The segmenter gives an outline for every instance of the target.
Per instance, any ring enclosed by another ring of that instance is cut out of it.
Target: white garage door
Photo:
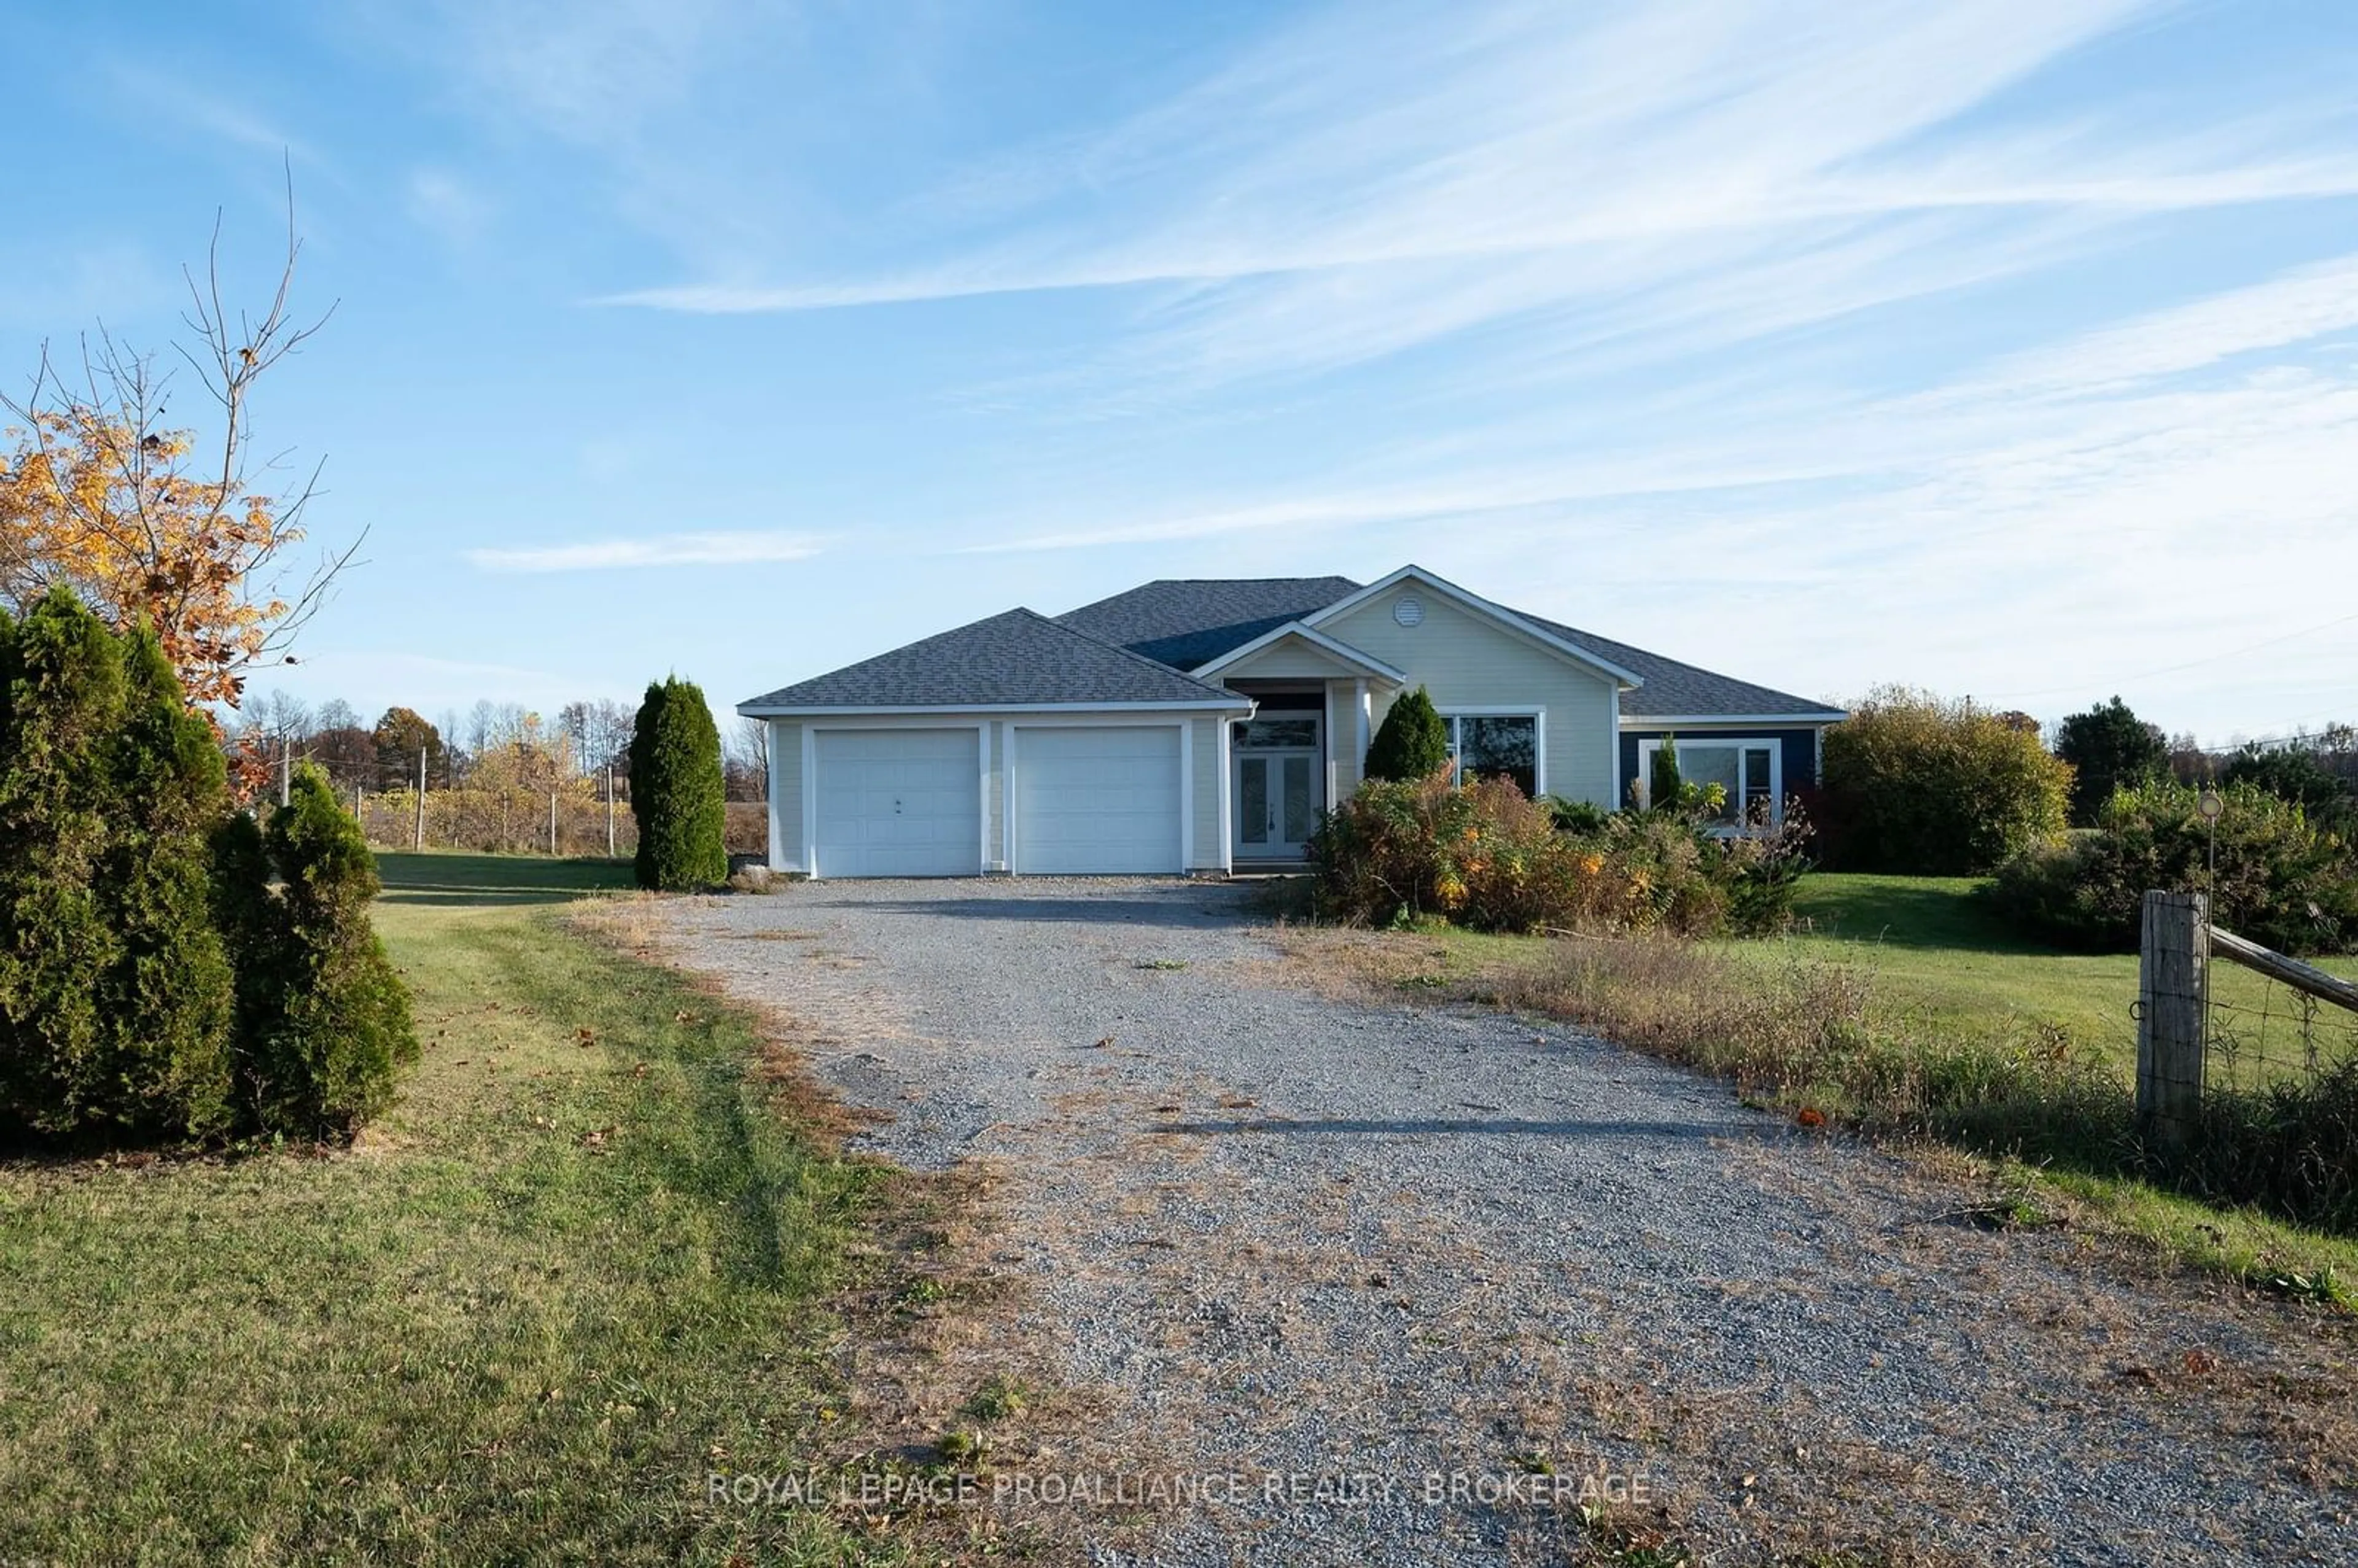
[[[1176,872],[1183,869],[1180,818],[1181,778],[1179,730],[1174,727],[1027,727],[1015,731],[1015,870],[1030,873]]]
[[[979,767],[979,735],[975,730],[870,730],[819,731],[815,738],[816,806],[815,874],[824,877],[871,877],[975,875],[980,871]]]

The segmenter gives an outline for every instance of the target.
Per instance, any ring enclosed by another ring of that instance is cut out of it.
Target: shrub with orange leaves
[[[1801,868],[1798,837],[1776,833],[1723,842],[1686,817],[1635,811],[1601,816],[1593,830],[1565,831],[1551,805],[1532,802],[1504,776],[1481,778],[1460,788],[1446,766],[1409,784],[1371,779],[1327,816],[1312,843],[1319,909],[1325,917],[1355,924],[1402,924],[1434,915],[1474,929],[1524,932],[1548,928],[1601,931],[1668,931],[1687,935],[1771,929],[1780,924]]]

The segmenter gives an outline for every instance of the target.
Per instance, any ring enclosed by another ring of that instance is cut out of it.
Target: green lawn
[[[2003,1039],[2039,1022],[2063,1024],[2076,1040],[2101,1051],[2125,1075],[2134,1075],[2138,962],[2136,954],[2089,956],[2057,952],[2013,936],[1972,895],[1976,880],[1818,873],[1803,879],[1796,903],[1801,931],[1778,945],[1746,945],[1754,953],[1793,953],[1835,959],[1871,970],[1879,999],[1940,1032]],[[2267,982],[2223,962],[2212,965],[2214,996],[2256,1007]],[[2336,973],[2358,976],[2358,963],[2331,959],[2320,966]]]
[[[1804,879],[1795,910],[1804,927],[1779,946],[1856,965],[1872,972],[1878,998],[1942,1031],[2002,1037],[2030,1022],[2057,1022],[2128,1072],[2134,1072],[2136,1035],[2131,1009],[2138,992],[2136,955],[2082,956],[2056,952],[2014,938],[1972,896],[1975,880],[1819,873]]]
[[[385,903],[481,906],[562,903],[596,892],[626,890],[634,885],[630,861],[594,859],[557,860],[540,857],[427,851],[424,852],[379,852],[377,859]]]
[[[610,954],[531,906],[617,882],[613,866],[485,857],[387,856],[380,928],[414,989],[425,1053],[396,1108],[352,1152],[0,1166],[0,1563],[568,1562],[868,1562],[874,1553],[809,1514],[706,1507],[707,1470],[795,1468],[838,1402],[827,1292],[882,1201],[873,1168],[834,1157],[801,1135],[763,1087],[757,1027],[665,973]]]

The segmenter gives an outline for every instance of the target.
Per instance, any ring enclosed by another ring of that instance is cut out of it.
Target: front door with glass
[[[1315,714],[1261,717],[1235,726],[1232,795],[1236,856],[1240,859],[1299,860],[1304,857],[1321,809],[1319,723]]]

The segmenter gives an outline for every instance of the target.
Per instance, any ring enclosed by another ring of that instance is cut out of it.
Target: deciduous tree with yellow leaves
[[[68,588],[118,630],[151,627],[191,703],[237,705],[248,671],[293,659],[291,644],[359,544],[323,555],[305,572],[289,572],[280,557],[304,538],[303,514],[316,490],[317,467],[282,487],[263,481],[282,469],[281,459],[254,460],[251,398],[255,384],[323,323],[297,324],[288,308],[297,252],[291,199],[287,254],[276,290],[258,319],[224,303],[217,230],[202,283],[190,274],[189,340],[175,349],[216,406],[217,420],[203,434],[175,420],[171,372],[101,330],[81,343],[78,373],[66,370],[45,345],[25,396],[0,395],[8,417],[0,452],[0,606],[21,612],[58,584]]]

